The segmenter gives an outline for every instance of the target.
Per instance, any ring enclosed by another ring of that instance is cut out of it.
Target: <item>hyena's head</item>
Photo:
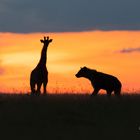
[[[84,68],[81,68],[75,76],[78,78],[83,77],[87,77],[88,73],[89,73],[89,69],[86,67],[82,67]]]

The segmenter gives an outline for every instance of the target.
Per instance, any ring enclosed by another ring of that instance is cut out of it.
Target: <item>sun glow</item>
[[[23,34],[0,33],[1,38],[0,43],[0,92],[30,92],[29,81],[30,73],[32,69],[36,66],[40,58],[40,54],[42,47],[40,40],[44,35],[49,35],[53,40],[48,49],[47,63],[47,67],[49,72],[49,76],[48,91],[52,93],[55,92],[59,92],[64,93],[68,92],[77,93],[88,92],[88,93],[92,92],[92,88],[89,81],[83,78],[77,79],[74,74],[79,70],[80,67],[85,66],[99,70],[116,76],[122,81],[123,87],[123,91],[127,92],[133,89],[136,91],[140,90],[139,87],[140,82],[140,77],[139,73],[140,69],[140,64],[138,60],[140,59],[140,51],[135,51],[135,47],[136,48],[140,47],[140,40],[139,42],[140,35],[140,31],[93,31],[89,32],[63,33],[45,33]],[[124,52],[121,50],[131,48],[132,52]]]

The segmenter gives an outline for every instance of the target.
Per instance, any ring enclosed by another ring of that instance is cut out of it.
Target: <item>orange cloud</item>
[[[129,53],[136,52],[140,52],[140,48],[139,47],[135,48],[125,48],[119,51],[122,53]]]
[[[0,68],[0,75],[4,74],[4,69],[2,68]]]

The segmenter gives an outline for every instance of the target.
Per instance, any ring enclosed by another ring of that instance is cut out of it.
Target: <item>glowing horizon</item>
[[[55,92],[67,93],[69,92],[74,93],[85,92],[92,93],[92,88],[89,81],[83,78],[77,79],[74,75],[76,74],[80,67],[85,66],[116,76],[122,81],[123,87],[123,92],[136,91],[140,91],[139,84],[140,86],[140,77],[139,73],[140,69],[140,63],[138,62],[140,58],[140,40],[139,42],[140,35],[140,31],[91,31],[89,32],[79,32],[57,33],[33,33],[27,34],[5,33],[0,33],[1,40],[0,41],[0,92],[6,92],[10,93],[19,92],[25,93],[30,91],[29,82],[30,73],[34,68],[37,64],[40,58],[40,54],[42,47],[40,40],[44,36],[50,36],[53,40],[48,49],[48,57],[47,66],[49,73],[48,92],[52,93]]]

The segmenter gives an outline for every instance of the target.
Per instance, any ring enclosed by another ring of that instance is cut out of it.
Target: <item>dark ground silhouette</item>
[[[33,139],[36,140],[40,139],[63,140],[70,140],[101,139],[110,139],[117,140],[134,139],[139,138],[140,134],[140,95],[122,95],[122,98],[120,99],[115,96],[112,96],[109,98],[103,95],[95,96],[97,97],[92,98],[88,95],[49,95],[51,94],[37,96],[21,95],[0,95],[0,134],[1,132],[0,139],[7,139],[29,140]]]

